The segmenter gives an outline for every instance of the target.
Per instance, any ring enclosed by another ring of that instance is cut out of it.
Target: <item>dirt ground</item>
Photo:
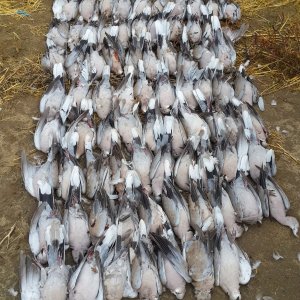
[[[24,190],[20,172],[20,151],[24,148],[27,154],[34,149],[32,133],[36,127],[32,117],[38,116],[38,110],[39,98],[25,93],[16,96],[9,101],[0,105],[0,242],[15,224],[15,226],[8,243],[6,239],[0,246],[0,299],[12,299],[7,290],[12,287],[19,291],[18,276],[19,254],[20,250],[28,251],[28,231],[31,218],[36,207],[35,200]],[[293,300],[300,300],[300,263],[297,259],[297,255],[300,251],[299,239],[292,236],[290,229],[286,228],[271,220],[264,220],[262,224],[249,227],[248,231],[238,240],[238,244],[247,252],[251,259],[258,260],[262,262],[256,275],[247,286],[241,287],[242,299],[256,299],[257,295],[269,296],[276,300],[286,299]],[[46,30],[51,18],[51,0],[45,0],[42,10],[26,18],[0,17],[0,61],[4,66],[8,59],[13,57],[16,61],[24,58],[43,53],[46,38],[35,29],[41,27]],[[284,91],[275,94],[266,96],[266,111],[261,115],[270,129],[274,129],[278,126],[287,133],[283,135],[284,147],[294,156],[300,159],[300,98],[300,94]],[[300,195],[297,189],[300,185],[299,166],[287,159],[284,155],[277,156],[278,173],[276,179],[288,195],[291,203],[289,214],[295,216],[300,220]],[[214,288],[212,300],[228,299],[219,288]],[[276,261],[271,257],[274,250],[278,251],[285,259]],[[192,292],[190,288],[185,299],[193,299]],[[172,296],[166,294],[161,299],[176,299]],[[269,105],[274,98],[277,102],[277,106]],[[31,155],[38,156],[38,152]]]

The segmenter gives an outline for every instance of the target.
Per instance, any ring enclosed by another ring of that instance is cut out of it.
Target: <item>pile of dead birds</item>
[[[280,223],[290,227],[296,236],[299,224],[295,218],[286,216],[289,200],[273,178],[276,172],[274,151],[267,148],[267,132],[254,106],[264,109],[263,100],[245,70],[246,63],[238,68],[234,67],[236,56],[233,44],[247,30],[244,24],[237,31],[222,26],[220,22],[234,23],[240,19],[240,7],[224,0],[155,1],[145,0],[55,0],[53,4],[54,19],[47,35],[47,52],[42,61],[43,66],[53,73],[53,80],[40,102],[40,116],[34,136],[35,147],[49,156],[43,164],[33,164],[22,153],[22,169],[25,188],[39,203],[30,225],[29,242],[33,258],[20,253],[21,299],[120,299],[124,297],[157,300],[165,289],[170,290],[179,300],[184,298],[187,282],[193,285],[196,299],[210,299],[213,286],[219,286],[233,299],[241,299],[239,285],[248,283],[251,277],[251,265],[247,254],[239,248],[236,239],[242,235],[245,226],[261,222],[264,217],[272,217]],[[65,259],[70,248],[73,259]]]

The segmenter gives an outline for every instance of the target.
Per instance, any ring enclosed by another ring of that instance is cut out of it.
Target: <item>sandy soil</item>
[[[1,105],[0,112],[0,241],[15,223],[16,227],[9,241],[9,245],[6,240],[0,247],[0,299],[12,299],[7,290],[12,287],[18,290],[18,278],[19,250],[28,251],[28,231],[30,221],[37,204],[27,193],[23,187],[20,171],[20,152],[23,148],[28,154],[33,148],[33,134],[35,123],[31,118],[38,115],[38,108],[39,98],[24,94],[20,94],[9,102]],[[262,225],[251,226],[238,242],[251,258],[263,261],[254,279],[246,286],[241,288],[243,299],[254,299],[257,294],[270,296],[274,299],[286,299],[293,300],[300,299],[300,264],[297,259],[297,254],[300,250],[299,239],[293,237],[290,230],[271,220],[264,220]],[[0,17],[0,60],[5,63],[7,59],[12,57],[17,60],[44,52],[44,35],[34,34],[33,26],[41,26],[46,29],[51,19],[51,0],[44,0],[44,10],[33,14],[30,18],[17,19],[12,17]],[[300,107],[299,94],[295,94],[285,91],[266,97],[266,111],[262,115],[269,128],[274,129],[277,125],[288,132],[284,139],[284,145],[289,152],[300,159]],[[277,180],[286,192],[291,202],[290,214],[300,219],[300,197],[297,189],[300,185],[299,167],[282,155],[277,157],[278,171]],[[216,288],[213,293],[214,300],[228,299],[221,290]],[[276,261],[271,257],[274,250],[278,251],[285,259]],[[193,299],[191,288],[184,299]],[[273,107],[269,104],[273,98],[277,100],[277,106]],[[176,299],[172,296],[165,294],[161,299]],[[31,155],[38,156],[38,152]]]

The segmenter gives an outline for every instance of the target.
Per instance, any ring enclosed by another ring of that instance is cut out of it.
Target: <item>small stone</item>
[[[274,251],[273,253],[273,257],[276,261],[282,259],[283,259],[283,255],[282,257],[277,251]]]
[[[14,288],[10,288],[9,287],[8,292],[11,296],[16,297],[18,294],[18,290],[17,292]]]
[[[271,102],[271,106],[276,106],[277,105],[277,101],[273,99]]]
[[[254,278],[256,276],[258,267],[260,266],[261,262],[260,260],[256,260],[252,262],[251,265],[252,271],[251,278]]]
[[[257,260],[253,262],[252,265],[252,270],[258,270],[256,269],[260,266],[261,262],[260,260]]]
[[[286,130],[282,130],[282,132],[284,135],[288,135],[288,131]]]
[[[276,131],[279,132],[280,132],[280,126],[276,126]]]
[[[298,252],[297,257],[297,258],[300,263],[300,252]]]
[[[265,109],[264,105],[264,101],[262,97],[259,97],[258,102],[258,106],[261,111],[264,111]]]

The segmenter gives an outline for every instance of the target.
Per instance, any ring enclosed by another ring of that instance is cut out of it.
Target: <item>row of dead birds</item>
[[[240,249],[235,240],[243,233],[246,224],[254,224],[269,216],[290,227],[296,236],[299,226],[296,219],[285,215],[290,205],[287,197],[272,177],[276,172],[274,151],[266,148],[267,132],[253,105],[257,103],[262,110],[264,102],[245,71],[246,63],[236,71],[224,75],[235,63],[233,43],[244,31],[244,27],[237,31],[222,30],[219,19],[226,18],[233,22],[240,18],[240,10],[236,5],[222,1],[180,1],[175,2],[157,1],[153,4],[146,0],[132,1],[55,0],[53,6],[55,19],[47,35],[48,51],[43,60],[43,65],[52,70],[54,78],[40,102],[41,115],[34,136],[35,148],[49,155],[45,163],[32,164],[22,152],[22,170],[25,188],[39,203],[30,225],[29,242],[34,259],[20,253],[21,299],[120,299],[127,297],[145,299],[158,299],[165,287],[179,299],[184,299],[186,283],[193,283],[196,299],[209,299],[213,285],[219,286],[233,299],[240,299],[239,285],[249,283],[252,271],[250,261],[246,253]],[[123,80],[116,89],[110,83],[110,74],[123,74]],[[65,265],[65,252],[70,247],[76,266]],[[71,87],[67,93],[65,86],[66,74],[71,80]],[[180,52],[175,51],[171,43],[180,40]],[[63,200],[63,218],[57,201],[56,196]],[[174,26],[179,29],[175,39],[171,32]],[[170,75],[175,76],[175,85],[170,80]],[[90,208],[82,202],[90,202]],[[95,121],[100,118],[98,127]]]
[[[240,8],[232,4],[228,4],[223,1],[218,2],[208,1],[205,5],[202,0],[190,1],[165,2],[158,7],[147,0],[135,1],[126,0],[114,1],[109,0],[101,1],[81,1],[79,8],[80,16],[70,24],[65,17],[66,13],[63,4],[66,0],[54,1],[53,8],[55,19],[47,35],[47,45],[48,51],[42,62],[43,66],[51,71],[55,63],[61,63],[65,65],[68,76],[73,80],[78,77],[84,65],[86,72],[86,80],[99,79],[103,72],[103,68],[105,64],[109,65],[113,74],[124,74],[129,65],[133,65],[135,74],[144,73],[145,80],[156,81],[160,74],[167,72],[171,75],[177,74],[179,68],[183,69],[182,76],[184,80],[191,80],[199,65],[199,69],[211,68],[220,69],[229,67],[234,63],[236,55],[232,42],[237,40],[243,34],[246,29],[245,25],[235,32],[226,27],[226,34],[222,34],[220,19],[228,19],[234,22],[240,18]],[[71,6],[75,9],[71,15],[73,17],[77,15],[78,7]],[[176,47],[181,41],[182,47],[179,55]],[[161,67],[162,61],[166,68]],[[138,64],[142,59],[143,65]],[[78,1],[69,1],[73,3]]]

